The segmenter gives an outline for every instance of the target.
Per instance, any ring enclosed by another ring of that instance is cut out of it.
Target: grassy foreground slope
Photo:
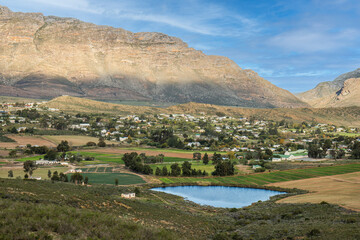
[[[272,183],[311,178],[322,176],[327,176],[340,174],[349,173],[360,171],[360,164],[348,164],[346,165],[342,165],[323,167],[303,169],[288,170],[284,171],[279,171],[267,173],[263,173],[247,175],[236,176],[222,177],[217,177],[197,178],[193,177],[185,178],[184,177],[178,178],[170,177],[164,178],[160,178],[161,181],[165,183],[183,183],[206,182],[220,184],[231,184],[254,185],[264,185]]]
[[[149,190],[145,187],[140,187],[141,195],[135,199],[120,199],[120,193],[135,191],[133,187],[114,187],[101,185],[89,187],[76,185],[68,183],[52,183],[48,181],[32,181],[0,179],[0,239],[198,239],[304,239],[360,239],[360,213],[348,211],[334,205],[324,204],[278,204],[274,202],[277,198],[267,202],[259,202],[242,209],[223,209],[201,206],[185,201],[179,197]]]
[[[79,98],[67,96],[64,96],[53,99],[44,105],[51,108],[56,108],[66,112],[102,113],[113,114],[146,114],[165,113],[172,114],[176,113],[183,114],[198,114],[202,112],[207,115],[214,115],[220,111],[228,116],[239,116],[248,117],[253,116],[258,119],[273,120],[279,121],[284,119],[299,122],[307,121],[309,122],[314,121],[322,123],[350,126],[360,126],[360,107],[330,108],[276,108],[270,109],[248,108],[233,107],[196,103],[189,103],[177,105],[166,108],[160,108],[140,106],[133,106],[101,102],[83,98]]]

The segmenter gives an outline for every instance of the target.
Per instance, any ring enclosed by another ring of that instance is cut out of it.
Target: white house
[[[136,194],[134,193],[128,193],[124,194],[121,194],[121,197],[124,198],[130,199],[131,198],[135,198],[136,196]]]

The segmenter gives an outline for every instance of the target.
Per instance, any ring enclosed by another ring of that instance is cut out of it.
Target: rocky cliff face
[[[350,72],[346,73],[339,76],[335,80],[318,84],[315,88],[303,93],[299,94],[298,97],[309,104],[314,107],[339,107],[356,106],[360,106],[360,95],[358,94],[358,90],[360,93],[360,68]]]
[[[0,6],[0,85],[0,95],[5,95],[42,98],[48,98],[65,95],[103,99],[136,100],[147,100],[185,103],[190,101],[226,105],[236,105],[250,107],[302,107],[307,105],[289,92],[277,87],[260,77],[254,72],[250,70],[244,70],[226,57],[208,56],[190,47],[179,39],[159,33],[134,33],[121,29],[82,22],[76,19],[45,16],[39,13],[14,13],[7,8]]]

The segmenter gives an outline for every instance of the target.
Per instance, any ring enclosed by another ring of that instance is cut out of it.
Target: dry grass
[[[62,96],[52,100],[44,105],[50,108],[55,108],[59,109],[63,111],[71,112],[100,113],[107,113],[111,114],[118,113],[125,113],[129,114],[138,113],[150,112],[151,113],[156,112],[160,112],[160,109],[151,107],[138,106],[134,106],[118,104],[97,101],[84,98],[80,98],[67,96]]]
[[[47,173],[48,175],[48,170],[52,171],[50,172],[58,171],[58,173],[63,172],[65,172],[69,170],[69,168],[63,167],[51,167],[47,168],[39,168],[34,171],[33,176],[34,177],[40,177],[43,179],[48,179]],[[4,168],[0,168],[0,178],[8,178],[8,171],[11,170],[13,171],[14,176],[13,178],[19,177],[23,178],[25,174],[24,170],[22,167],[18,167],[14,168],[2,167]]]
[[[275,186],[287,188],[297,188],[307,190],[311,193],[300,195],[294,196],[283,199],[277,202],[284,203],[319,203],[323,201],[334,204],[337,204],[346,208],[358,211],[360,211],[360,172],[344,174],[315,178],[301,180],[291,181],[269,184],[271,186]]]
[[[43,138],[57,145],[58,144],[63,140],[64,140],[68,141],[70,146],[83,146],[87,144],[85,143],[92,142],[98,143],[98,138],[87,136],[66,135],[57,135],[53,136],[49,135],[44,135]],[[112,144],[115,142],[108,141],[104,141],[108,144]]]
[[[18,146],[30,144],[33,145],[46,146],[51,147],[55,147],[56,145],[51,141],[45,139],[40,136],[34,136],[16,135],[5,135],[8,137],[16,141],[17,142],[0,142],[0,148],[4,148],[11,149],[15,148]]]
[[[314,121],[324,123],[357,127],[360,126],[360,107],[330,108],[281,108],[269,109],[247,108],[233,107],[196,103],[189,103],[177,105],[166,108],[160,108],[140,106],[134,106],[101,102],[83,98],[79,98],[66,96],[62,96],[54,99],[44,105],[46,106],[59,109],[66,112],[106,113],[111,114],[140,114],[145,113],[149,114],[162,113],[166,113],[170,114],[179,113],[198,114],[199,112],[203,112],[208,115],[214,115],[219,112],[221,112],[229,116],[242,116],[247,117],[254,116],[259,119],[274,120],[279,121],[283,119],[290,120],[295,122]]]

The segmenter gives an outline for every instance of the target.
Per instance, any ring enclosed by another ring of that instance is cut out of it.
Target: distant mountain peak
[[[336,78],[332,81],[324,82],[318,84],[315,88],[303,93],[299,94],[298,93],[298,97],[309,104],[314,107],[341,107],[356,106],[360,106],[360,68],[355,70],[347,73],[342,74]]]

